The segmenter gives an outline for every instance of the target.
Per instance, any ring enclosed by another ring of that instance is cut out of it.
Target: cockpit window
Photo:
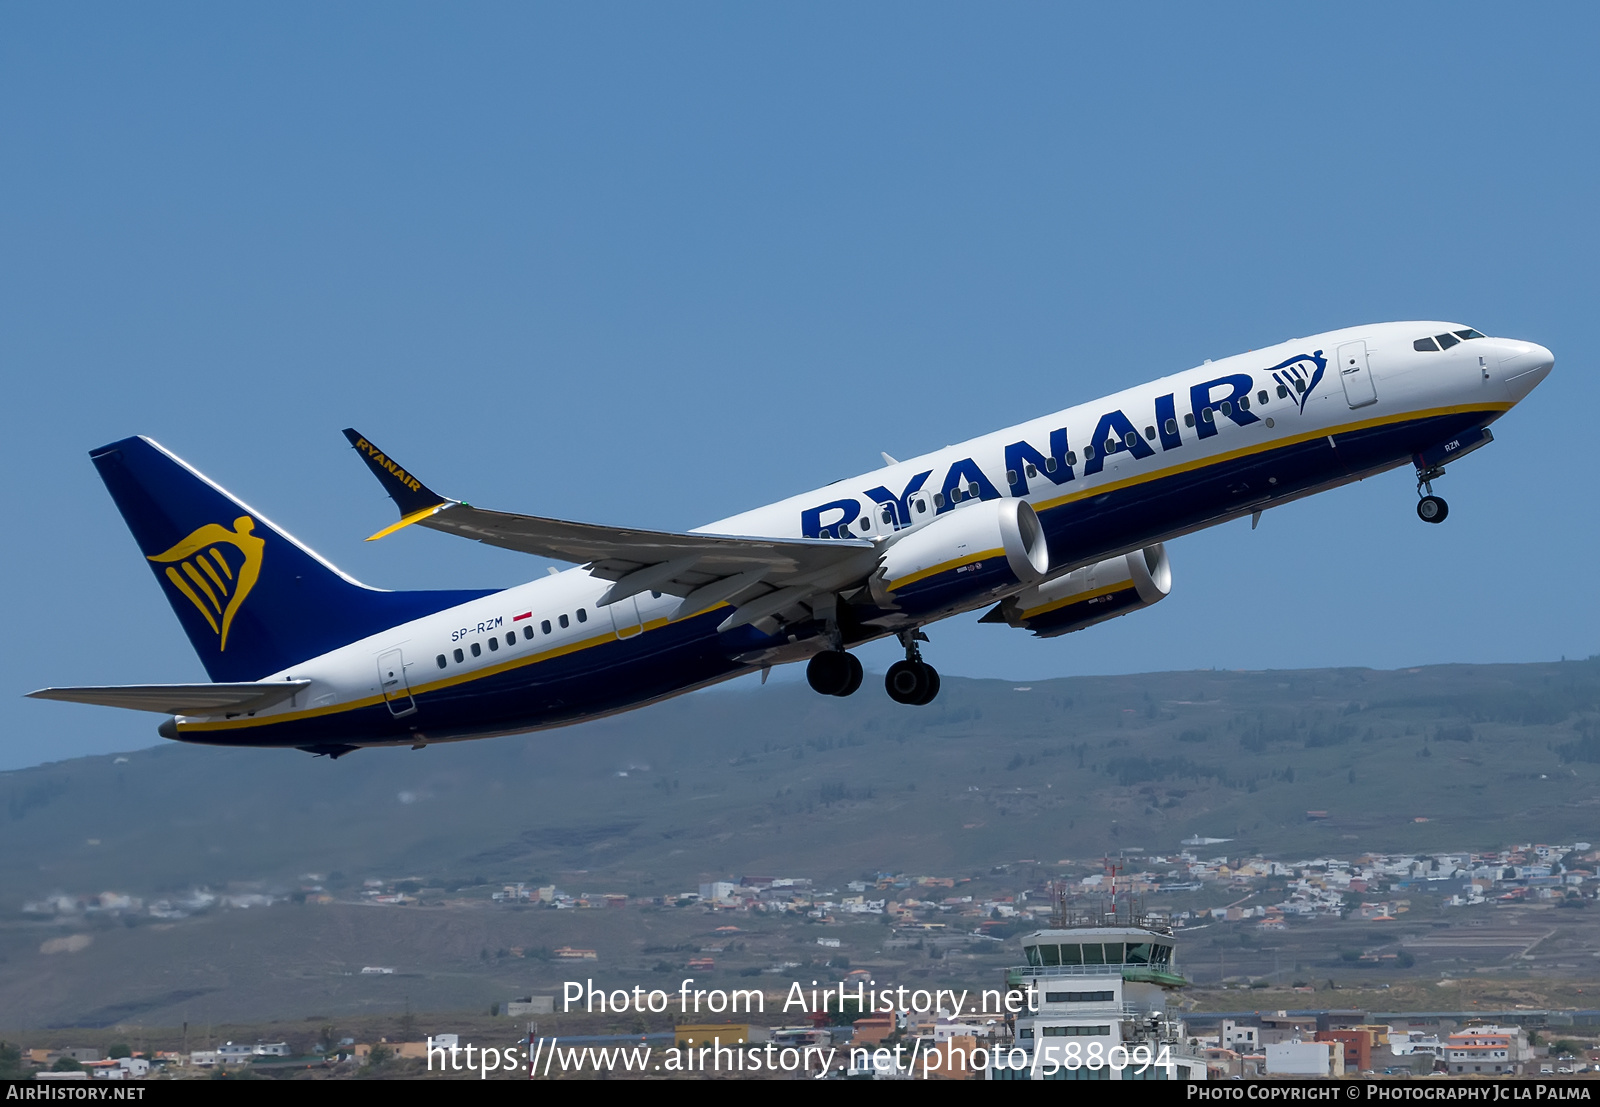
[[[1415,340],[1413,344],[1414,349],[1419,352],[1430,351],[1447,350],[1463,341],[1487,337],[1475,329],[1468,328]]]

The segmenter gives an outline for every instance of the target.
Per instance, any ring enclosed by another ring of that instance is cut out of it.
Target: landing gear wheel
[[[885,679],[886,693],[896,702],[908,705],[926,705],[937,695],[939,688],[939,676],[934,668],[920,661],[905,660],[896,663],[890,667]]]
[[[852,655],[844,651],[828,650],[814,654],[807,668],[807,680],[811,687],[820,694],[838,696],[848,696],[858,689],[864,677],[861,663]]]
[[[1436,524],[1441,523],[1448,517],[1448,506],[1445,500],[1437,496],[1429,495],[1419,500],[1417,507],[1417,514],[1423,521]]]
[[[861,662],[853,654],[843,653],[849,667],[849,677],[842,690],[835,692],[836,696],[847,697],[855,693],[861,687],[864,677],[864,670]]]

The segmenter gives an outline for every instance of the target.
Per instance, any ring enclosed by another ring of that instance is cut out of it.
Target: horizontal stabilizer
[[[308,679],[263,682],[100,686],[47,688],[28,693],[29,698],[56,700],[147,711],[172,715],[209,715],[252,712],[288,699],[311,684]]]

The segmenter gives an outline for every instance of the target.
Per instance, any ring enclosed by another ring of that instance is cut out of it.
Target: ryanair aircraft
[[[886,674],[886,693],[899,704],[926,705],[939,694],[939,674],[920,655],[928,623],[987,607],[982,619],[1052,638],[1157,603],[1171,590],[1167,540],[1410,463],[1416,471],[1421,520],[1441,524],[1448,509],[1431,487],[1449,463],[1493,441],[1489,427],[1551,372],[1554,355],[1538,344],[1490,337],[1454,322],[1402,322],[1337,330],[1228,358],[903,462],[886,456],[884,468],[684,533],[655,532],[493,511],[439,495],[355,430],[344,432],[398,507],[400,519],[372,539],[415,525],[578,566],[502,591],[380,591],[355,581],[149,438],[128,437],[90,455],[215,684],[47,688],[31,696],[170,713],[159,734],[201,744],[294,748],[335,758],[361,747],[425,744],[539,730],[634,708],[778,664],[806,661],[809,684],[822,695],[851,696],[864,678],[851,646],[894,634],[906,653]]]

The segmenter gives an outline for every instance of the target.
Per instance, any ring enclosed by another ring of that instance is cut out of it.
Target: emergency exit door
[[[613,622],[614,632],[619,639],[629,638],[641,633],[642,625],[636,596],[630,596],[607,605]]]

